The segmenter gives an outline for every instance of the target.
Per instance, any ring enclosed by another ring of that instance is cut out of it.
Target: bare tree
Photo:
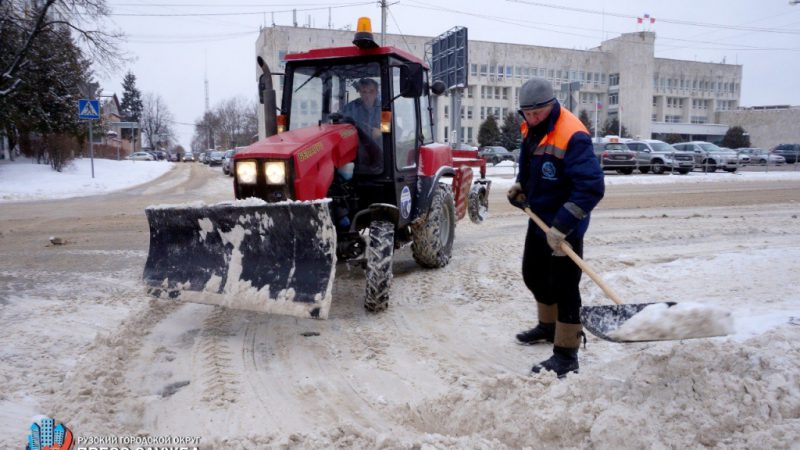
[[[12,94],[22,82],[20,71],[27,63],[32,49],[45,31],[59,29],[70,30],[79,43],[84,44],[88,59],[110,69],[114,68],[123,59],[116,44],[123,34],[105,29],[105,19],[111,13],[104,0],[45,0],[41,2],[32,2],[24,0],[0,0],[0,42],[6,57],[0,58],[0,98]]]
[[[160,95],[148,92],[143,95],[143,106],[140,119],[140,124],[141,130],[151,147],[156,148],[158,143],[166,141],[174,135],[172,128],[173,117],[166,104]]]

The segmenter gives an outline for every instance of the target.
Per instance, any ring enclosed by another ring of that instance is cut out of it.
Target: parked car
[[[712,143],[703,141],[688,142],[673,144],[674,147],[680,150],[690,152],[694,155],[695,166],[705,172],[714,172],[719,168],[731,173],[736,171],[739,167],[749,162],[749,157],[740,158],[735,151],[729,149],[725,150]]]
[[[140,151],[141,152],[137,152],[133,153],[126,158],[130,160],[136,160],[153,161],[156,159],[155,158],[152,154],[148,152]]]
[[[765,149],[759,148],[740,148],[736,150],[741,154],[746,155],[750,158],[750,164],[761,165],[782,165],[786,163],[786,159],[784,157],[777,154],[771,153]]]
[[[222,169],[223,173],[230,176],[233,176],[233,157],[237,152],[239,148],[225,151],[223,156]]]
[[[211,151],[206,154],[206,158],[205,162],[210,166],[222,165],[225,151]]]
[[[183,157],[183,161],[186,162],[194,162],[195,160],[194,154],[190,151],[188,151],[184,153]]]
[[[800,144],[781,144],[777,146],[772,150],[772,154],[778,155],[784,157],[787,163],[795,163],[800,162]]]
[[[478,156],[491,163],[495,165],[503,161],[516,161],[513,154],[503,147],[499,146],[488,146],[481,148],[478,152]]]
[[[692,153],[680,150],[660,140],[655,140],[650,139],[646,140],[629,141],[625,143],[632,151],[636,152],[636,158],[639,170],[641,173],[645,174],[651,171],[655,174],[660,174],[666,171],[675,171],[681,174],[688,174],[694,167],[694,158]]]
[[[606,143],[594,143],[594,152],[598,159],[604,171],[609,170],[613,170],[619,173],[628,175],[633,173],[634,169],[637,168],[636,152],[630,150],[626,144],[621,142],[610,142]]]
[[[453,145],[453,149],[458,150],[470,150],[475,151],[479,150],[478,147],[473,146],[462,142],[463,143],[459,143],[454,146]]]

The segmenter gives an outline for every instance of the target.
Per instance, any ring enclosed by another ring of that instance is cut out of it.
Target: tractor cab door
[[[392,160],[396,202],[400,212],[398,226],[404,226],[412,220],[413,200],[417,198],[417,172],[420,145],[432,141],[430,114],[427,92],[423,90],[425,73],[420,64],[408,63],[395,60],[390,62],[389,78],[391,82],[392,108],[391,140],[394,152]]]

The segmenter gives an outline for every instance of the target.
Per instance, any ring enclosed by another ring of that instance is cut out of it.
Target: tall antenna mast
[[[204,51],[204,79],[205,101],[205,112],[209,112],[209,85],[207,75],[207,53],[208,52]]]

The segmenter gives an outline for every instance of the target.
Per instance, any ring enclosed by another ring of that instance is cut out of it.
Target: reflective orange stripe
[[[569,111],[562,108],[558,119],[553,130],[542,139],[534,154],[551,154],[557,158],[563,159],[565,155],[569,141],[575,133],[583,131],[588,134],[588,131],[581,121]]]

